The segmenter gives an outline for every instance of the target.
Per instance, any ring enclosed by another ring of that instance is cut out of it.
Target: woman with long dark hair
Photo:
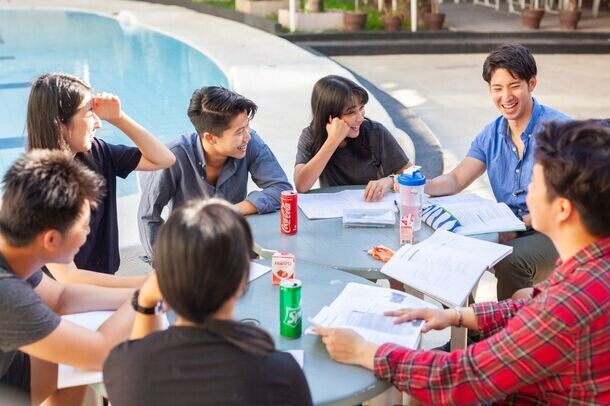
[[[248,282],[252,236],[247,222],[228,202],[215,198],[204,201],[192,201],[174,211],[160,230],[155,243],[153,264],[158,278],[151,278],[134,297],[133,303],[136,313],[131,340],[113,349],[104,366],[104,379],[111,403],[116,406],[127,405],[203,404],[310,405],[311,398],[305,378],[299,366],[290,354],[276,351],[271,337],[259,328],[233,320],[233,312],[239,298],[243,295]],[[161,299],[178,315],[176,325],[160,332],[160,317],[158,313]]]
[[[27,110],[28,149],[57,149],[70,151],[76,158],[104,177],[106,185],[105,192],[96,210],[91,212],[90,231],[87,240],[75,257],[75,263],[70,265],[48,264],[48,268],[55,278],[65,283],[89,283],[114,287],[126,284],[126,277],[119,283],[117,278],[106,277],[89,272],[75,272],[75,268],[113,275],[118,269],[120,261],[119,254],[116,191],[116,176],[124,178],[134,170],[152,171],[170,166],[175,162],[175,157],[164,145],[123,111],[118,97],[105,93],[97,95],[89,84],[77,77],[62,73],[52,73],[40,76],[32,83]],[[95,136],[95,131],[101,127],[101,120],[106,121],[118,128],[133,141],[136,147],[110,144]],[[134,278],[132,285],[140,285],[144,279]]]
[[[330,75],[319,80],[314,86],[311,99],[312,119],[310,125],[303,130],[299,140],[294,172],[294,182],[298,191],[302,193],[308,191],[319,177],[321,187],[344,185],[366,185],[364,197],[368,201],[381,199],[393,186],[392,174],[400,173],[410,165],[408,158],[396,140],[383,125],[365,117],[364,107],[368,100],[368,95],[365,89],[348,79],[340,76]]]

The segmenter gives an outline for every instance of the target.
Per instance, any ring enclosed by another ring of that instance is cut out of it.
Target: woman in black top
[[[91,212],[90,231],[87,240],[76,255],[74,263],[69,265],[53,264],[46,265],[54,277],[64,283],[86,283],[112,287],[139,287],[145,279],[138,277],[115,278],[90,272],[113,274],[119,269],[119,251],[116,192],[116,176],[124,178],[134,170],[150,171],[171,166],[175,161],[174,155],[158,140],[123,111],[118,97],[110,94],[96,94],[88,83],[74,76],[62,73],[52,73],[40,76],[33,82],[28,101],[27,117],[28,148],[59,149],[67,151],[102,176],[106,183],[105,192],[96,209]],[[109,122],[130,138],[136,146],[114,145],[94,136],[102,124],[102,120]],[[86,271],[77,272],[76,268]]]
[[[321,187],[343,185],[366,185],[364,197],[366,201],[379,200],[393,187],[393,180],[389,175],[400,173],[410,165],[409,160],[397,141],[382,124],[364,117],[364,107],[368,100],[368,95],[365,89],[350,80],[339,76],[332,75],[321,78],[314,86],[311,101],[313,118],[310,125],[303,130],[298,143],[294,174],[294,182],[298,192],[307,192],[319,177]]]
[[[153,262],[157,275],[146,282],[134,299],[140,309],[136,314],[131,340],[122,344],[112,351],[104,366],[104,380],[112,406],[131,405],[204,404],[311,405],[311,396],[303,372],[291,355],[276,351],[271,337],[259,328],[234,321],[233,312],[238,299],[245,291],[248,281],[252,240],[250,229],[243,217],[227,202],[215,198],[204,201],[193,201],[174,211],[160,230],[156,241]],[[156,309],[162,298],[178,315],[176,325],[160,332],[160,316],[142,314],[143,309]]]

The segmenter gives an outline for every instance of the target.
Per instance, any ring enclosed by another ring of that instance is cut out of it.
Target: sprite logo
[[[300,307],[293,308],[291,307],[286,307],[286,311],[283,323],[294,328],[295,327],[300,323],[301,319],[301,311]]]

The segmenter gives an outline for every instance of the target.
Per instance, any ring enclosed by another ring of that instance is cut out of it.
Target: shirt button
[[[519,173],[521,171],[518,169],[516,169],[516,173]]]
[[[513,152],[516,151],[516,148],[514,147],[512,148]]]

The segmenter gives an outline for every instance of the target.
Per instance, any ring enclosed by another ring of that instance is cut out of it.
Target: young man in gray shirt
[[[188,115],[196,131],[169,144],[169,148],[176,155],[176,162],[172,167],[154,172],[143,173],[140,178],[142,194],[138,212],[140,239],[148,256],[152,259],[152,249],[159,227],[164,223],[161,215],[163,208],[171,202],[171,207],[175,208],[194,198],[221,197],[234,204],[243,215],[258,213],[262,214],[278,210],[281,191],[293,189],[274,155],[257,133],[248,127],[257,109],[256,103],[224,88],[212,86],[195,90],[188,109]],[[248,173],[260,190],[247,193]]]
[[[2,203],[0,210],[0,384],[16,387],[32,398],[33,405],[47,400],[62,404],[77,404],[83,393],[81,388],[57,391],[57,364],[61,363],[87,369],[100,370],[105,357],[115,345],[127,338],[133,322],[133,311],[127,302],[134,289],[117,289],[78,284],[64,285],[46,276],[40,269],[47,263],[70,263],[88,236],[91,208],[98,200],[105,181],[63,151],[32,150],[16,161],[4,176]],[[97,331],[91,331],[62,319],[60,315],[90,311],[118,309]]]

